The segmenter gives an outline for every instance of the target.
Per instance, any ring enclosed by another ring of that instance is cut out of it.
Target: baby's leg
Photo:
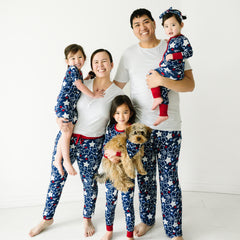
[[[159,97],[158,98],[154,98],[153,105],[152,106],[152,110],[155,110],[157,107],[158,106],[163,102],[163,98]]]
[[[159,116],[156,121],[155,121],[153,125],[156,126],[168,119],[168,116]]]
[[[62,135],[60,140],[61,150],[64,161],[63,160],[63,165],[66,170],[68,174],[72,175],[76,175],[77,173],[75,169],[73,167],[71,163],[70,156],[70,141],[72,134],[72,130],[68,130],[70,129],[63,131],[62,130]]]
[[[57,151],[55,156],[55,160],[54,160],[53,164],[58,170],[59,172],[63,177],[64,173],[62,162],[63,156],[62,157],[61,144],[62,136],[61,136],[58,142],[57,147]]]

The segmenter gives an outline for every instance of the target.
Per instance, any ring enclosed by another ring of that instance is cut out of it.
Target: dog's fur
[[[132,159],[128,156],[126,145],[127,138],[131,142],[137,144],[142,144],[146,142],[150,137],[152,129],[143,124],[139,123],[134,124],[127,127],[125,133],[120,134],[114,137],[105,145],[104,149],[111,149],[117,152],[121,152],[121,161],[118,163],[114,163],[108,159],[104,157],[102,161],[102,165],[104,172],[95,176],[95,178],[98,182],[103,183],[108,179],[112,182],[115,188],[121,191],[126,192],[130,188],[134,186],[134,182],[130,179],[135,179],[135,167],[140,175],[145,175],[147,173],[143,167],[142,161],[141,161],[144,154],[144,145],[140,145],[140,149]]]

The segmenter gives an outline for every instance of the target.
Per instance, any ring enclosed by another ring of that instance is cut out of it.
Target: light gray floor
[[[235,195],[193,192],[183,192],[183,231],[185,240],[240,240],[240,195]],[[50,228],[39,235],[33,238],[28,237],[29,230],[41,220],[42,206],[20,208],[0,209],[0,240],[26,240],[30,239],[39,240],[83,240],[83,227],[81,215],[82,209],[82,203],[76,202],[69,203],[61,203],[58,207],[55,217],[55,222]],[[86,239],[93,240],[100,240],[105,231],[104,210],[104,202],[98,201],[93,221],[96,228],[96,232],[94,236]],[[165,236],[162,224],[160,206],[158,200],[156,223],[152,230],[144,236],[136,239],[147,240],[165,240],[169,239]],[[125,227],[124,214],[122,208],[120,197],[117,205],[116,216],[114,226],[114,235],[113,240],[121,240],[125,239]],[[139,223],[137,195],[135,197],[136,223]]]

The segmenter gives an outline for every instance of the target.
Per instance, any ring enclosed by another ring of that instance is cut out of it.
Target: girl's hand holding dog
[[[114,163],[118,163],[121,159],[121,158],[119,155],[118,157],[116,151],[110,149],[106,149],[108,150],[105,150],[104,154],[108,159]]]

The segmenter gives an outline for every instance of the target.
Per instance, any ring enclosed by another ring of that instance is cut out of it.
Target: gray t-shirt
[[[139,44],[131,46],[126,50],[121,58],[117,71],[115,78],[114,77],[115,81],[124,83],[129,81],[131,86],[130,90],[130,94],[135,108],[137,112],[137,120],[145,124],[153,129],[170,131],[174,131],[181,130],[181,120],[179,106],[179,94],[176,92],[171,90],[168,95],[169,97],[168,114],[169,118],[165,121],[157,126],[153,126],[153,124],[156,120],[159,115],[159,107],[155,110],[151,110],[153,102],[153,99],[151,91],[147,86],[146,81],[146,76],[150,70],[158,68],[163,55],[166,50],[167,46],[167,42],[162,39],[157,46],[153,48],[143,48],[139,46]],[[185,64],[185,70],[191,69],[190,65],[186,59]]]

